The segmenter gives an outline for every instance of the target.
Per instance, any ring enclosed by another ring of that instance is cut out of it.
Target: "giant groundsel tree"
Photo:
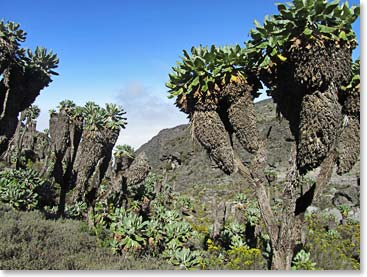
[[[357,19],[360,10],[359,6],[349,7],[347,3],[340,5],[338,1],[330,2],[323,0],[296,0],[289,4],[278,4],[279,14],[266,18],[263,25],[256,23],[256,28],[250,32],[253,39],[246,43],[249,50],[249,60],[259,72],[260,79],[266,84],[280,114],[288,120],[296,141],[295,162],[289,182],[284,191],[284,203],[282,221],[284,226],[274,237],[280,246],[273,244],[275,262],[285,267],[290,264],[296,239],[295,233],[302,223],[305,210],[319,194],[330,178],[335,162],[338,164],[338,173],[348,172],[357,160],[359,155],[359,118],[348,114],[346,107],[348,100],[359,110],[359,87],[356,82],[350,85],[351,80],[358,81],[359,70],[352,70],[352,51],[357,45],[356,37],[351,24]],[[299,190],[299,179],[313,169],[321,166],[317,183],[299,197],[295,197]],[[346,144],[355,149],[348,155],[343,154]],[[342,161],[349,160],[346,165]]]
[[[238,46],[218,48],[214,46],[209,48],[200,46],[191,50],[191,55],[184,51],[182,62],[178,62],[170,75],[170,81],[166,84],[170,89],[170,97],[177,96],[176,105],[187,114],[192,122],[193,132],[195,136],[208,152],[210,156],[226,174],[233,173],[236,169],[232,144],[232,134],[235,134],[243,147],[253,154],[257,149],[256,138],[258,134],[256,126],[256,117],[253,102],[253,98],[257,96],[257,92],[261,85],[255,76],[243,66],[246,62],[246,53]]]
[[[0,116],[0,154],[6,151],[9,141],[13,136],[17,126],[19,113],[24,110],[32,104],[43,88],[47,87],[52,80],[50,76],[58,74],[53,70],[57,67],[59,61],[56,55],[51,51],[47,52],[45,48],[38,47],[33,51],[29,49],[20,48],[20,44],[26,40],[26,33],[20,27],[20,25],[13,22],[8,22],[0,21]]]
[[[339,6],[339,1],[330,2],[323,0],[296,0],[291,4],[278,4],[279,14],[266,18],[263,25],[255,21],[257,27],[250,32],[252,39],[247,42],[250,62],[261,71],[260,78],[269,88],[268,92],[277,104],[278,112],[290,121],[290,126],[297,142],[297,163],[301,171],[306,172],[320,165],[329,152],[337,137],[341,126],[342,119],[341,106],[338,99],[341,86],[347,84],[351,78],[352,50],[357,46],[356,37],[351,25],[359,15],[359,7],[349,7],[347,3]]]
[[[83,108],[83,130],[80,144],[77,150],[69,184],[73,191],[72,202],[82,201],[86,202],[92,213],[94,206],[99,186],[106,172],[112,156],[112,152],[119,135],[121,129],[125,127],[127,123],[125,115],[126,113],[123,108],[114,104],[106,104],[105,109],[92,102],[87,102]]]
[[[82,137],[83,125],[83,111],[72,100],[62,100],[58,107],[58,111],[51,111],[50,114],[49,128],[50,140],[50,151],[46,161],[45,162],[47,169],[48,175],[54,177],[55,181],[59,184],[61,189],[60,194],[59,214],[63,214],[66,194],[69,189],[69,184],[71,180],[71,175],[78,148]]]
[[[167,85],[171,97],[176,97],[176,105],[189,116],[194,137],[208,151],[209,155],[224,172],[228,174],[239,172],[253,187],[270,240],[272,251],[272,269],[290,269],[296,243],[299,239],[305,211],[329,181],[335,164],[337,164],[339,174],[349,171],[358,159],[359,153],[359,111],[359,65],[358,61],[352,66],[351,54],[357,43],[352,24],[359,15],[359,6],[349,7],[347,3],[340,5],[339,1],[329,2],[325,0],[295,0],[291,3],[278,4],[279,14],[266,17],[263,25],[255,21],[256,28],[250,31],[251,38],[243,49],[238,46],[232,47],[191,48],[191,55],[185,51],[181,61],[177,63],[169,77]],[[268,93],[277,105],[278,113],[289,121],[289,125],[296,142],[290,158],[291,162],[283,189],[283,200],[281,210],[275,215],[270,204],[270,196],[265,188],[266,178],[264,172],[267,157],[266,139],[260,136],[256,126],[256,116],[253,104],[253,100],[261,86],[260,80],[268,87]],[[249,165],[245,166],[233,148],[232,139],[234,133],[243,147],[253,155]],[[309,171],[321,167],[315,184],[306,189],[301,187],[302,180]]]

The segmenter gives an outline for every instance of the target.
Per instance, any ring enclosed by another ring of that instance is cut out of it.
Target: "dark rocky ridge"
[[[160,172],[165,171],[169,180],[174,184],[176,191],[187,191],[195,185],[211,190],[210,187],[218,187],[219,184],[227,190],[236,190],[240,185],[242,189],[247,186],[238,174],[233,174],[229,176],[225,174],[211,162],[206,152],[192,137],[190,130],[190,125],[186,124],[163,130],[149,141],[140,147],[137,152],[145,152],[149,161],[153,171]],[[268,138],[268,170],[276,171],[278,178],[283,179],[285,175],[291,147],[295,142],[289,129],[288,120],[281,120],[277,119],[275,106],[271,100],[264,100],[255,104],[258,126],[261,136]],[[340,177],[334,173],[330,184],[317,205],[323,206],[321,202],[326,201],[330,203],[334,196],[343,198],[334,200],[335,203],[350,201],[353,206],[359,204],[359,161],[350,172]],[[240,155],[245,163],[249,161],[250,155],[245,150],[241,150]],[[233,137],[235,150],[242,149],[235,137]],[[310,173],[310,177],[315,177],[316,170]],[[211,192],[218,195],[215,191]],[[341,196],[345,194],[349,196]]]
[[[143,151],[145,152],[154,171],[167,170],[169,177],[174,178],[177,190],[181,190],[192,184],[227,184],[240,182],[241,178],[236,173],[229,176],[225,174],[211,162],[206,152],[195,140],[191,134],[190,125],[185,124],[168,129],[164,129],[157,135],[148,142],[140,147],[137,151],[139,153]],[[279,121],[276,117],[275,108],[271,100],[265,100],[257,103],[255,106],[258,117],[258,125],[261,136],[268,136],[270,143],[268,149],[268,165],[270,169],[284,169],[288,163],[288,157],[291,146],[294,141],[288,127],[288,122],[284,120]],[[240,154],[245,163],[249,161],[251,155],[244,151],[235,137],[233,135],[234,147],[237,151],[240,150]],[[172,164],[175,169],[171,170]]]

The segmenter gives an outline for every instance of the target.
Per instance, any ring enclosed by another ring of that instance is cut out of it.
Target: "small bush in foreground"
[[[69,270],[102,269],[112,269],[116,270],[123,269],[173,269],[175,268],[163,260],[149,257],[134,258],[113,255],[110,251],[96,246],[96,238],[82,229],[86,229],[85,224],[74,220],[59,220],[55,221],[43,219],[39,212],[21,212],[12,210],[11,208],[1,204],[0,207],[0,219],[2,223],[0,226],[0,269],[5,270],[42,270],[40,269]]]
[[[338,225],[334,228],[325,227],[328,221],[320,215],[312,214],[306,218],[307,226],[305,249],[311,253],[311,260],[317,263],[318,268],[326,270],[360,270],[360,224],[347,219],[345,223]]]
[[[52,191],[48,183],[43,180],[36,171],[30,169],[22,170],[13,170],[7,170],[0,173],[0,201],[11,204],[10,205],[14,208],[18,210],[32,210],[38,208],[47,204],[51,201],[52,195]]]

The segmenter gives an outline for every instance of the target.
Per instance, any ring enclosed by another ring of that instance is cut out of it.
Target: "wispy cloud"
[[[118,90],[116,97],[116,102],[121,105],[127,113],[128,123],[126,129],[121,131],[118,144],[128,144],[132,146],[136,149],[149,140],[161,130],[165,128],[173,127],[179,124],[183,124],[188,122],[185,115],[182,113],[174,106],[173,101],[168,100],[164,92],[164,88],[160,89],[159,88],[147,87],[143,82],[137,81],[128,83],[125,87]]]

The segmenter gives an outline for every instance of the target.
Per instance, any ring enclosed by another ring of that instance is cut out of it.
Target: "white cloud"
[[[125,129],[121,131],[117,144],[128,144],[132,146],[136,149],[148,141],[162,129],[176,126],[180,124],[188,123],[186,116],[175,107],[172,100],[167,100],[167,94],[163,92],[165,88],[159,89],[147,87],[142,82],[136,81],[128,84],[123,88],[119,90],[116,96],[116,100],[124,109],[127,112],[128,124]]]

